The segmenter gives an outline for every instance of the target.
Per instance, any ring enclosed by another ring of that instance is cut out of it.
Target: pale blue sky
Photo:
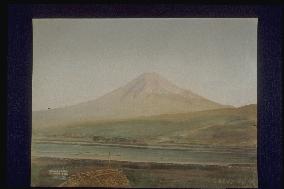
[[[257,102],[257,18],[230,18],[222,19],[206,18],[198,19],[186,18],[158,19],[140,18],[138,19],[33,19],[33,26],[33,104],[33,110],[61,107],[78,103],[97,98],[112,90],[125,84],[144,72],[157,72],[180,87],[192,90],[194,92],[219,103],[240,106]]]

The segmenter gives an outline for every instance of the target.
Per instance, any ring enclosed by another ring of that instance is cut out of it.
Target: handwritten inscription
[[[50,169],[52,170],[48,170],[48,174],[54,178],[54,179],[65,180],[67,179],[68,175],[69,175],[67,170],[63,169]]]

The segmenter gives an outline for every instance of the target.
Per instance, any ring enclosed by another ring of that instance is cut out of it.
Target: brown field
[[[257,180],[256,165],[252,164],[229,165],[225,166],[215,165],[181,165],[173,164],[151,163],[138,163],[119,161],[111,161],[109,166],[108,161],[102,160],[82,160],[51,158],[38,158],[32,157],[32,183],[36,186],[86,186],[109,187],[175,187],[198,188],[202,187],[225,188],[235,187],[252,188],[257,188]],[[52,175],[49,174],[49,170],[55,170],[53,169],[66,170],[68,173],[65,178]]]

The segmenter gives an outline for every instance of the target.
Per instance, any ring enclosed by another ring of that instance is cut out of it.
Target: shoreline
[[[257,151],[257,148],[251,147],[241,147],[221,146],[210,146],[212,147],[205,145],[171,145],[167,144],[159,145],[153,144],[155,145],[150,145],[124,144],[104,143],[91,142],[87,141],[74,141],[54,140],[40,140],[36,139],[32,141],[32,143],[39,144],[53,144],[68,145],[72,145],[93,146],[109,146],[113,147],[130,148],[154,149],[177,150],[189,150],[200,149],[206,150],[214,149],[214,153],[219,153],[215,151],[220,151],[220,153],[228,153],[243,152],[252,151],[253,153]],[[198,153],[202,151],[198,150]],[[207,152],[209,151],[205,151],[203,152]]]
[[[176,168],[177,167],[193,167],[191,166],[197,167],[195,166],[202,167],[208,166],[217,167],[226,167],[233,166],[231,167],[237,166],[241,166],[239,167],[245,166],[252,167],[257,166],[257,163],[230,163],[226,164],[216,163],[190,163],[176,163],[156,162],[146,162],[136,161],[116,160],[111,160],[109,161],[115,164],[129,165],[134,164],[146,165],[160,166],[158,167],[163,166],[167,167],[167,168],[172,166]],[[84,158],[64,157],[54,157],[42,156],[38,156],[32,155],[31,158],[33,162],[33,159],[47,160],[64,161],[76,161],[81,162],[79,161],[92,162],[97,162],[101,163],[106,164],[109,162],[108,159],[102,159]]]

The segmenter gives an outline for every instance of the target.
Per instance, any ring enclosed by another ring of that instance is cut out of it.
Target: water
[[[110,151],[111,156],[111,160],[125,161],[138,162],[152,162],[165,163],[188,164],[230,164],[255,163],[256,161],[256,150],[247,150],[219,149],[209,148],[195,147],[183,149],[153,148],[140,148],[120,146],[96,145],[68,144],[54,143],[56,144],[48,143],[33,143],[32,148],[32,156],[45,157],[70,158],[83,159],[94,159],[107,160]]]

